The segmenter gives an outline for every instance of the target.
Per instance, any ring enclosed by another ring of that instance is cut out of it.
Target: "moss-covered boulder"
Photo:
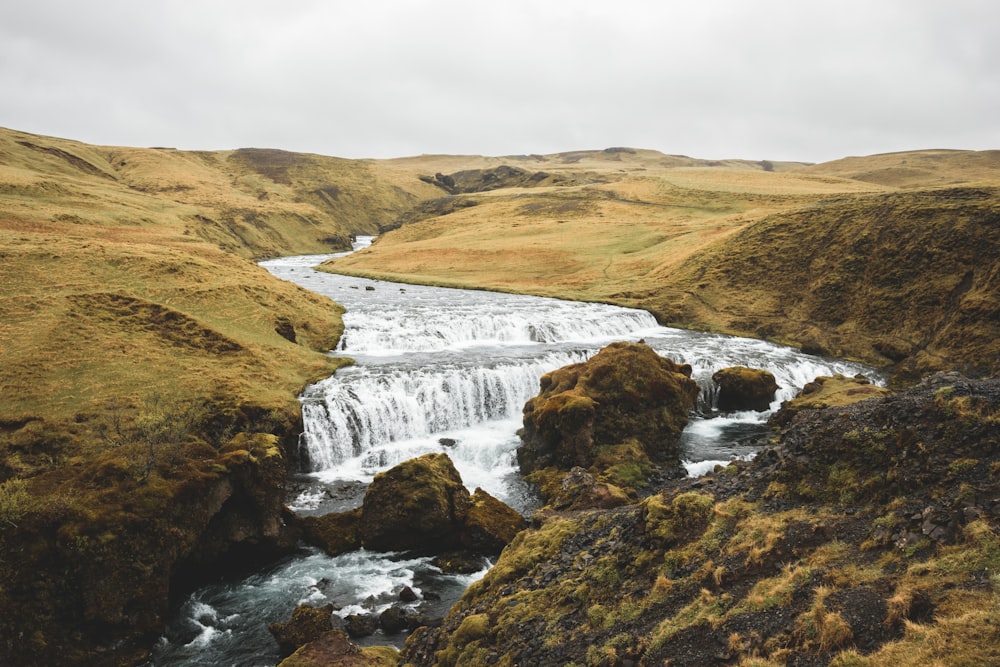
[[[308,543],[321,548],[329,555],[334,556],[361,548],[362,544],[360,535],[361,507],[347,512],[334,512],[319,516],[308,516],[299,518],[298,523],[301,529],[303,539]]]
[[[713,381],[718,388],[718,409],[724,412],[753,410],[760,412],[768,410],[778,388],[774,376],[769,371],[739,366],[721,369],[712,375]]]
[[[613,484],[596,480],[593,475],[582,468],[576,467],[562,478],[559,489],[553,497],[548,498],[548,506],[554,510],[567,511],[589,509],[608,509],[628,504],[633,500],[623,489]]]
[[[313,526],[329,528],[328,535],[334,546],[347,545],[352,527],[357,527],[361,547],[379,551],[414,550],[440,554],[451,551],[469,551],[481,554],[497,554],[525,525],[524,518],[516,511],[481,489],[470,495],[449,457],[445,454],[433,453],[406,461],[376,476],[366,493],[361,510],[308,522]],[[325,543],[313,542],[326,548]]]
[[[376,476],[366,492],[361,513],[361,536],[364,547],[378,551],[443,549],[456,548],[460,545],[459,531],[470,508],[470,495],[449,457],[445,454],[433,453],[406,461]]]
[[[677,440],[698,395],[698,385],[690,378],[691,368],[662,357],[646,344],[619,342],[607,346],[586,362],[569,365],[541,377],[540,394],[526,403],[523,416],[522,445],[518,450],[518,460],[524,475],[551,465],[566,471],[575,466],[588,467],[593,463],[597,448],[634,439],[652,460],[662,462],[678,459]]]
[[[332,616],[334,609],[333,604],[328,604],[321,607],[315,607],[303,604],[296,607],[289,621],[271,623],[268,629],[279,645],[282,654],[289,655],[303,645],[318,638],[325,633],[333,630]]]
[[[461,541],[464,547],[476,553],[499,553],[514,537],[517,533],[526,527],[526,522],[522,515],[501,501],[495,498],[481,488],[477,488],[471,498],[469,507],[461,532]]]

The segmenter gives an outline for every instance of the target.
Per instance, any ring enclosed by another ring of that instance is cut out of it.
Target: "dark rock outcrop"
[[[633,438],[651,460],[658,461],[677,460],[677,440],[697,399],[698,385],[690,379],[691,369],[662,357],[644,343],[612,343],[586,362],[570,365],[547,374],[541,378],[539,395],[527,402],[524,408],[524,427],[517,455],[523,475],[551,466],[567,471],[575,466],[588,467],[595,461],[598,447],[618,444]]]
[[[462,526],[460,535],[462,545],[471,552],[488,554],[499,553],[514,537],[519,532],[526,527],[526,522],[520,514],[501,501],[495,498],[481,488],[477,488],[471,498],[469,508]]]
[[[711,378],[718,388],[718,409],[724,412],[754,410],[760,412],[768,410],[778,388],[774,376],[769,371],[739,366],[720,369]]]
[[[853,395],[834,407],[800,407],[787,424],[762,439],[763,451],[751,462],[736,462],[700,479],[679,480],[637,503],[611,509],[554,514],[518,535],[486,576],[465,595],[438,627],[417,630],[408,641],[401,659],[411,665],[493,664],[501,657],[513,664],[709,665],[756,661],[805,665],[847,664],[869,654],[881,665],[905,655],[920,656],[919,662],[991,662],[1000,652],[1000,637],[995,628],[995,593],[989,574],[998,564],[1000,517],[1000,379],[975,380],[949,373],[928,378],[921,385],[884,396]],[[890,643],[896,652],[878,653]]]

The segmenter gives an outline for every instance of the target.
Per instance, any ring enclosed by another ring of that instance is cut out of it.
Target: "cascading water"
[[[298,486],[289,506],[302,513],[320,513],[357,507],[371,476],[409,458],[433,451],[448,453],[470,489],[478,486],[522,511],[531,510],[535,499],[517,474],[515,454],[523,404],[538,391],[539,378],[548,371],[588,358],[611,341],[642,339],[662,355],[690,365],[703,391],[702,403],[681,438],[689,471],[695,474],[734,457],[754,454],[743,439],[760,429],[770,413],[712,414],[712,372],[728,366],[743,365],[771,370],[780,387],[773,409],[818,375],[863,373],[878,380],[871,367],[812,356],[761,341],[659,327],[649,313],[600,304],[570,302],[517,295],[394,284],[317,272],[310,268],[330,256],[280,258],[262,264],[273,274],[332,298],[346,307],[344,336],[336,354],[350,356],[357,363],[306,389],[301,398],[305,428],[300,445],[310,471],[294,481]],[[199,590],[186,602],[158,650],[155,664],[276,664],[277,649],[266,630],[266,623],[288,619],[296,603],[336,603],[342,616],[360,610],[380,611],[395,601],[394,595],[405,584],[420,593],[424,612],[433,592],[441,595],[440,614],[473,578],[444,576],[424,558],[362,552],[331,558],[309,549],[268,572]],[[372,643],[400,641],[379,634]]]

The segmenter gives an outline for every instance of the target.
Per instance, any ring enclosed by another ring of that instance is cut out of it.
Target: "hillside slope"
[[[374,233],[395,219],[418,196],[404,189],[433,190],[413,176],[391,183],[370,163],[255,149],[206,153],[94,146],[0,129],[0,525],[0,664],[114,664],[142,661],[169,609],[169,598],[225,561],[231,567],[292,548],[295,543],[280,519],[285,477],[301,425],[297,395],[306,383],[329,375],[344,362],[325,355],[343,332],[339,305],[276,278],[249,260],[270,255],[327,252],[348,248],[351,234]]]
[[[973,374],[998,373],[998,312],[1000,152],[922,151],[777,170],[754,163],[728,163],[715,166],[656,166],[647,159],[639,170],[589,170],[590,184],[495,190],[451,196],[444,208],[387,235],[367,251],[329,263],[329,270],[377,277],[612,302],[652,310],[664,323],[774,339],[827,354],[852,356],[879,365],[896,364],[902,379],[936,369],[957,368]]]

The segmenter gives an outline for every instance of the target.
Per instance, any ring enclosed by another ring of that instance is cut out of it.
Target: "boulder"
[[[309,544],[320,547],[329,555],[334,556],[358,549],[362,546],[359,527],[361,518],[361,508],[339,513],[330,513],[320,516],[307,516],[297,519],[302,533],[302,539]]]
[[[278,667],[393,667],[398,664],[398,656],[396,651],[390,647],[371,647],[363,649],[351,641],[343,630],[333,630],[300,648],[292,655],[280,663]]]
[[[565,511],[589,509],[608,509],[628,504],[632,501],[622,488],[605,482],[599,482],[588,472],[582,468],[576,466],[562,479],[560,492],[548,503],[555,510]]]
[[[718,410],[725,412],[754,410],[760,412],[768,410],[778,388],[774,376],[769,371],[739,366],[722,369],[713,374],[712,378],[718,389]]]
[[[460,532],[470,507],[470,495],[449,457],[440,453],[431,453],[402,463],[387,471],[377,474],[366,492],[361,511],[360,538],[365,548],[380,551],[415,550],[436,552],[458,547],[461,541]]]
[[[372,635],[378,628],[379,618],[376,614],[360,613],[348,615],[344,619],[344,625],[345,629],[350,636],[354,638],[366,637]]]
[[[303,604],[296,607],[289,621],[272,623],[268,629],[277,642],[283,655],[289,655],[305,644],[319,638],[323,634],[333,629],[332,616],[334,609],[332,603],[321,607],[315,607]]]
[[[607,346],[586,362],[570,365],[547,374],[540,379],[540,394],[526,403],[523,416],[522,444],[517,453],[522,473],[527,474],[550,466],[567,471],[575,466],[590,467],[596,456],[597,448],[634,439],[651,460],[659,462],[676,461],[678,456],[677,442],[690,410],[694,407],[699,390],[697,384],[690,378],[691,366],[677,364],[659,355],[646,344],[619,342]]]
[[[527,524],[522,515],[501,501],[495,498],[481,488],[477,488],[471,498],[469,509],[466,515],[461,534],[461,541],[464,547],[476,553],[499,553],[514,537],[517,533],[525,528]]]

